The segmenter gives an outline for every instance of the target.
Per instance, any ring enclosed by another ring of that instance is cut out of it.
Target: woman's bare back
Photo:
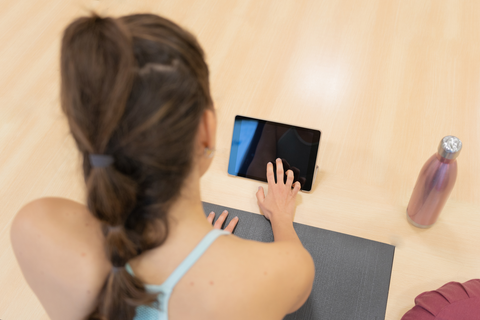
[[[300,294],[306,278],[301,275],[287,274],[290,272],[294,273],[299,265],[293,261],[302,262],[302,252],[296,253],[297,249],[286,243],[263,243],[245,240],[232,235],[218,237],[214,242],[176,285],[169,301],[169,319],[280,319],[294,307],[292,296]],[[134,272],[144,283],[160,285],[164,282],[201,239],[198,235],[168,242],[149,253],[138,257],[129,262]]]
[[[28,204],[22,208],[12,224],[12,244],[14,251],[19,253],[19,262],[27,281],[52,319],[84,319],[96,305],[97,298],[112,266],[104,254],[104,240],[100,221],[92,215],[84,205],[67,199],[57,198],[42,198]],[[280,319],[292,302],[292,295],[304,289],[304,277],[295,274],[287,275],[282,273],[290,272],[294,273],[305,259],[305,254],[297,257],[298,249],[290,247],[288,243],[263,243],[245,240],[232,235],[225,235],[217,238],[174,288],[169,304],[169,319]],[[171,235],[162,246],[146,252],[129,261],[136,276],[146,284],[162,284],[211,229],[185,230],[188,234],[184,236],[173,229]],[[293,286],[288,293],[284,290],[288,285]],[[288,263],[295,260],[296,264]]]

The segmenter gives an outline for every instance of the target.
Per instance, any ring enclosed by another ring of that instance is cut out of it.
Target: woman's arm
[[[276,160],[277,171],[276,173],[278,178],[275,184],[273,169],[273,164],[269,162],[267,166],[268,193],[266,197],[262,187],[259,187],[257,194],[258,205],[267,219],[271,221],[275,241],[288,241],[296,243],[303,247],[296,233],[293,228],[293,220],[296,206],[295,199],[301,187],[299,182],[296,181],[292,190],[292,185],[294,177],[293,171],[287,170],[287,180],[284,184],[284,171],[281,159]]]
[[[300,183],[296,182],[292,190],[294,174],[291,170],[287,170],[287,180],[284,184],[284,179],[279,178],[275,184],[272,163],[267,163],[268,193],[266,197],[262,187],[259,187],[257,194],[258,205],[267,219],[271,221],[272,228],[275,242],[273,244],[278,252],[275,256],[276,263],[282,266],[286,273],[279,284],[279,290],[284,290],[288,289],[291,299],[291,304],[287,309],[289,313],[294,312],[304,304],[308,297],[311,291],[314,278],[315,269],[312,257],[309,253],[303,246],[296,233],[293,227],[293,221],[296,205],[295,201],[297,194],[300,189]],[[281,159],[276,159],[277,173],[277,177],[283,177],[284,173]]]

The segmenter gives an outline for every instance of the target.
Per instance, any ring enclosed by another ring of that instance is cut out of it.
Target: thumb
[[[264,200],[265,200],[265,196],[264,192],[263,187],[260,186],[258,189],[257,193],[256,194],[257,199],[259,204],[263,204]]]

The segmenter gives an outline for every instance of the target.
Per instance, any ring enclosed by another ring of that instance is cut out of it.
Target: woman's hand
[[[284,159],[282,159],[282,164],[285,172],[286,171],[288,174],[288,170],[292,170],[294,174],[294,178],[293,181],[299,181],[301,186],[306,182],[306,178],[300,176],[300,169],[297,168],[292,166]],[[284,175],[284,180],[286,183],[286,178]]]
[[[226,219],[228,215],[228,211],[224,210],[220,216],[218,218],[214,225],[214,229],[221,229],[222,226]],[[239,220],[238,217],[234,217],[230,222],[226,228],[224,230],[229,232],[232,233]],[[213,211],[208,215],[207,220],[212,224],[215,217],[215,213]]]
[[[295,200],[297,194],[301,187],[300,182],[296,181],[292,190],[292,186],[294,175],[293,170],[288,170],[286,182],[282,178],[284,174],[283,164],[281,159],[276,159],[276,171],[277,181],[275,184],[275,177],[273,171],[273,165],[270,161],[267,166],[268,193],[266,197],[262,186],[259,188],[256,194],[259,206],[263,213],[267,219],[282,222],[284,221],[289,222],[293,221],[296,203]]]

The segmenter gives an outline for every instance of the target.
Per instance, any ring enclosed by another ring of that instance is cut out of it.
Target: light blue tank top
[[[173,272],[162,285],[145,284],[146,290],[149,292],[158,292],[157,301],[160,310],[144,305],[136,307],[136,313],[134,320],[168,320],[168,302],[173,289],[177,283],[202,255],[215,240],[218,236],[231,234],[230,232],[217,229],[213,229],[208,233],[186,258]],[[134,277],[134,274],[128,262],[125,267],[128,272]]]

